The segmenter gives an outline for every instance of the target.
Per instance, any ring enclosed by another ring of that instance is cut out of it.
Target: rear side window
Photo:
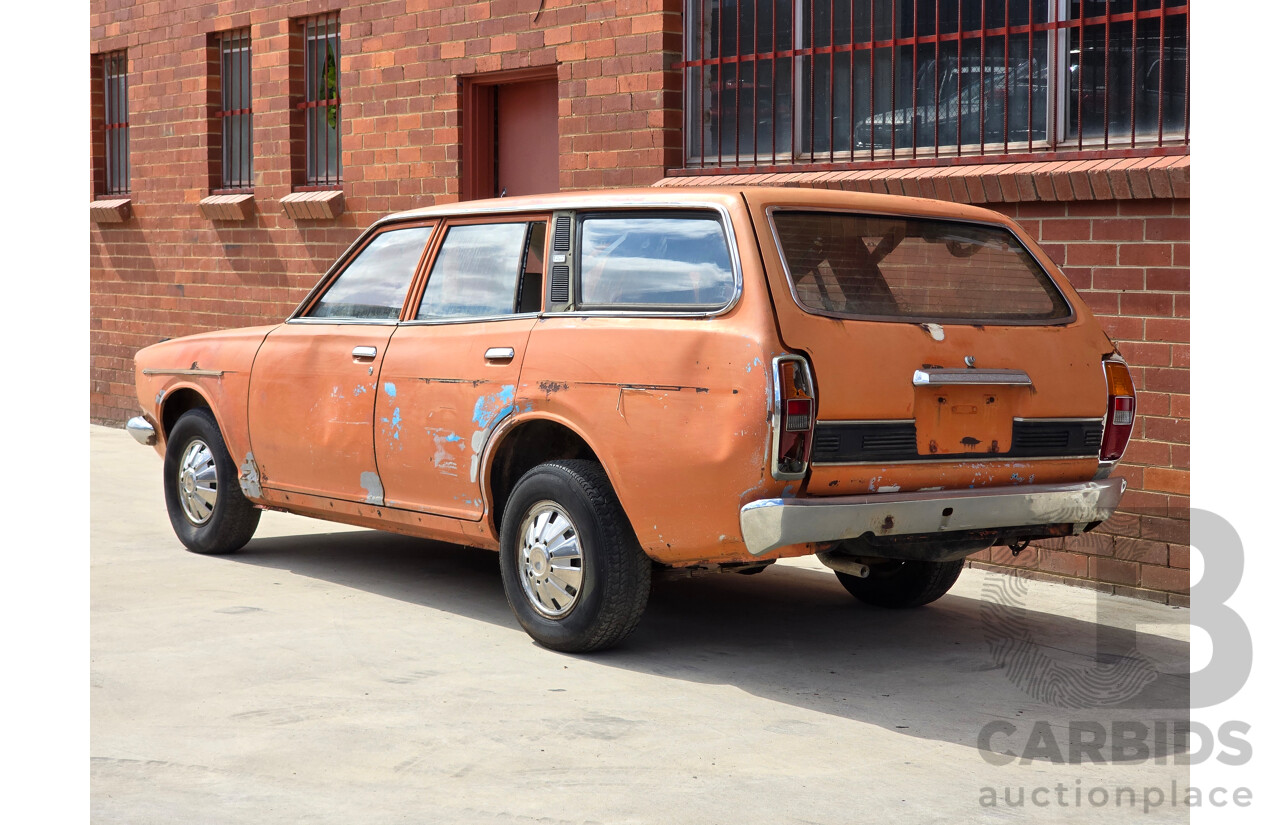
[[[416,226],[384,231],[376,235],[349,263],[308,313],[308,317],[359,320],[397,320],[409,285],[432,232],[432,226]]]
[[[582,218],[580,233],[579,292],[581,308],[709,309],[724,306],[734,297],[735,277],[726,235],[719,221],[712,215],[651,215],[631,216],[614,214]]]
[[[846,213],[778,210],[771,216],[796,300],[804,310],[840,316],[893,320],[1028,324],[1070,319],[1073,311],[1050,277],[1012,233],[1000,226],[923,219],[871,216]]]

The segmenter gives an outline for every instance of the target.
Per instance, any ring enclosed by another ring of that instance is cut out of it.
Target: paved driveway
[[[1157,787],[1165,798],[1148,816],[1186,822],[1186,807],[1167,807],[1171,781],[1186,788],[1189,769],[1167,755],[1173,720],[1187,718],[1188,611],[968,570],[952,593],[926,609],[897,613],[858,605],[815,561],[786,562],[755,576],[723,575],[659,582],[638,632],[618,649],[591,656],[564,655],[537,647],[517,625],[504,600],[494,554],[267,512],[256,538],[238,555],[216,558],[185,553],[167,525],[156,455],[120,430],[92,428],[91,669],[91,802],[95,823],[722,823],[971,822],[1012,819],[1130,821]],[[1142,725],[1141,750],[1112,753],[1117,723]],[[1108,736],[1099,765],[1068,745],[1074,728],[1078,742]],[[1035,759],[1006,765],[990,751],[1028,751]],[[1109,802],[1091,807],[1087,794],[1102,787]],[[1125,795],[1116,786],[1135,788],[1136,810]]]

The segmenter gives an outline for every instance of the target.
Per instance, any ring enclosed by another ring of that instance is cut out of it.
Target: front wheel
[[[964,565],[964,558],[945,562],[906,561],[869,564],[870,570],[868,577],[859,577],[837,571],[836,576],[847,591],[859,600],[872,605],[889,608],[909,608],[922,606],[938,599],[954,585]]]
[[[527,472],[516,485],[505,508],[500,533],[500,565],[505,595],[520,624],[532,638],[548,648],[568,652],[587,652],[615,645],[634,630],[645,608],[651,585],[651,563],[640,547],[600,465],[580,459],[544,463]]]
[[[182,415],[169,433],[164,460],[164,489],[168,513],[173,529],[182,543],[193,552],[204,554],[227,554],[239,549],[253,537],[261,514],[244,496],[239,486],[235,464],[229,454],[213,415],[207,409],[193,409]]]

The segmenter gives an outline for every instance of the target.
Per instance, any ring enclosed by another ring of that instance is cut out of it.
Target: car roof
[[[752,207],[776,206],[867,211],[872,213],[1010,223],[1003,215],[983,208],[931,199],[800,186],[690,186],[681,185],[597,190],[583,190],[444,203],[391,214],[379,219],[377,223],[426,218],[567,210],[590,210],[612,208],[658,208],[695,206],[732,208],[745,203]]]

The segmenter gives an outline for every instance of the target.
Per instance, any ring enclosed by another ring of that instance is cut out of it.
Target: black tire
[[[578,653],[604,649],[618,643],[635,629],[646,606],[651,586],[651,563],[638,542],[601,466],[585,459],[547,462],[528,471],[515,486],[506,505],[500,530],[500,566],[505,595],[519,623],[534,640],[550,649]]]
[[[241,548],[252,538],[260,519],[260,512],[245,498],[239,485],[237,468],[226,447],[215,419],[207,409],[193,409],[182,415],[174,426],[167,440],[163,473],[165,498],[171,524],[180,541],[192,552],[213,555],[231,553]],[[211,492],[215,500],[207,501]]]
[[[933,602],[945,594],[954,584],[964,566],[964,559],[944,562],[905,561],[870,565],[870,574],[864,578],[836,571],[837,579],[851,595],[863,602],[884,608],[914,608]]]

